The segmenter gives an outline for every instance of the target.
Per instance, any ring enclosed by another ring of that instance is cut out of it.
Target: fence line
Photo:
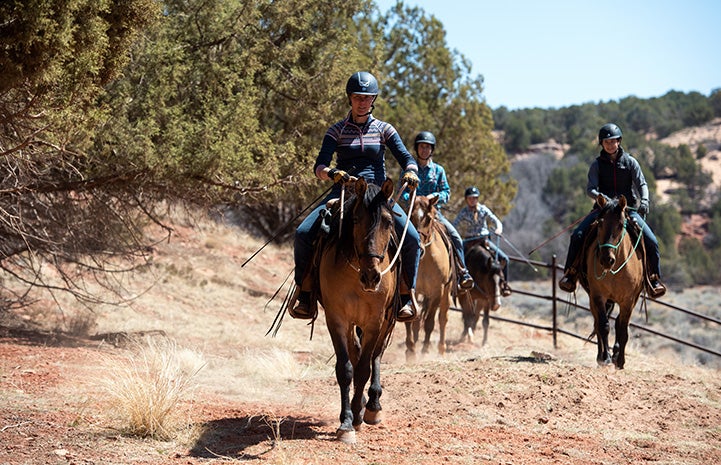
[[[557,272],[563,270],[556,262],[556,256],[552,255],[552,263],[532,261],[517,257],[509,256],[510,261],[529,263],[541,267],[551,269],[551,295],[541,295],[514,289],[513,292],[535,298],[550,301],[552,309],[552,326],[547,326],[520,321],[494,315],[489,315],[490,319],[552,332],[554,348],[557,348],[557,334],[560,333],[583,340],[588,340],[588,338],[558,327],[557,308],[558,303],[575,307],[590,312],[590,308],[569,300],[558,298],[557,293]],[[649,333],[710,354],[721,357],[721,352],[710,348],[699,345],[693,342],[684,340],[649,327],[631,322],[629,326]],[[652,298],[644,294],[642,298],[683,313],[696,318],[721,325],[721,320],[661,301]],[[461,311],[461,309],[452,306],[452,310]],[[646,305],[647,301],[641,304]]]

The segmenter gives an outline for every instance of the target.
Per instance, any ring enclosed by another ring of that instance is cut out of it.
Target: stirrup
[[[512,291],[512,290],[506,281],[503,281],[501,285],[501,293],[503,297],[507,297],[511,295]]]
[[[467,270],[465,270],[461,273],[461,277],[459,281],[459,287],[463,290],[467,290],[472,289],[474,285],[474,281],[470,274],[469,274]]]
[[[650,277],[650,286],[649,292],[652,298],[656,298],[661,297],[665,294],[667,290],[664,284],[660,280],[660,279],[656,274]]]
[[[296,319],[313,319],[314,315],[311,313],[310,306],[310,293],[307,293],[308,302],[303,301],[300,296],[302,292],[298,292],[298,295],[291,301],[296,305],[288,307],[288,312],[290,316]]]
[[[401,322],[409,322],[415,320],[418,314],[416,302],[415,301],[414,290],[409,291],[409,297],[408,301],[399,308],[396,312],[396,321]]]
[[[566,273],[559,282],[558,285],[560,289],[566,292],[574,292],[576,288],[576,276],[571,273]]]
[[[397,322],[408,322],[412,321],[416,318],[416,314],[413,310],[411,304],[409,303],[400,308],[397,313],[396,318]]]

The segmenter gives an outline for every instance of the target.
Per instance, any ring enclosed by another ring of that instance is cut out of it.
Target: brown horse
[[[597,340],[597,363],[601,366],[607,365],[613,362],[618,369],[623,369],[625,362],[625,348],[628,338],[628,327],[633,310],[644,287],[644,269],[640,245],[641,231],[632,239],[626,211],[627,203],[625,197],[608,200],[599,195],[597,202],[601,210],[595,223],[596,227],[595,242],[590,240],[585,253],[585,274],[580,281],[589,296],[590,306],[594,319],[594,330]],[[615,335],[616,339],[611,357],[608,342],[610,328],[609,319],[615,303],[619,305],[619,314],[615,322]]]
[[[419,338],[421,321],[423,321],[425,333],[422,350],[424,354],[429,352],[431,334],[434,329],[436,310],[438,310],[439,336],[438,349],[439,355],[444,355],[446,350],[446,330],[451,293],[454,281],[452,250],[449,238],[446,235],[444,226],[436,218],[437,212],[436,205],[438,198],[429,199],[423,196],[416,198],[410,215],[411,221],[416,228],[421,238],[422,255],[419,265],[416,289],[417,294],[422,297],[421,317],[406,323],[406,361],[414,361],[416,354],[415,346]]]
[[[501,265],[484,245],[483,239],[464,242],[464,249],[466,265],[475,283],[472,289],[459,295],[463,316],[464,328],[461,338],[461,342],[473,343],[474,334],[481,311],[483,313],[483,336],[482,345],[486,344],[490,317],[489,313],[496,310],[500,307],[501,297],[500,283],[503,278],[503,270]]]
[[[339,215],[335,216],[320,257],[319,270],[320,300],[325,312],[325,318],[336,356],[335,372],[341,395],[340,425],[337,431],[337,438],[346,443],[356,443],[356,432],[363,423],[376,424],[381,421],[381,405],[379,400],[382,392],[380,380],[381,358],[389,342],[395,323],[394,308],[399,276],[398,267],[391,265],[393,248],[389,247],[394,233],[393,213],[388,201],[393,195],[393,182],[387,179],[380,188],[359,178],[355,183],[355,192],[345,203],[342,224]],[[370,378],[367,403],[363,389]],[[350,396],[351,382],[354,387],[352,400]]]

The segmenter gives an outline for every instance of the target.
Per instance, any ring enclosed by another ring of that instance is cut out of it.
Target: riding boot
[[[418,305],[415,299],[415,289],[410,289],[401,278],[400,301],[400,308],[398,308],[396,315],[396,320],[399,322],[408,322],[413,320],[416,318]]]
[[[511,295],[512,291],[512,290],[505,279],[501,281],[500,285],[501,289],[501,293],[503,297],[507,297]]]
[[[564,275],[561,279],[558,284],[560,289],[567,292],[574,292],[576,288],[577,276],[577,271],[573,268],[569,268],[565,270]]]
[[[297,287],[288,307],[290,316],[297,319],[311,319],[314,317],[313,310],[311,308],[311,291],[313,284],[312,279],[310,274],[308,274],[303,281],[302,285]]]
[[[664,284],[660,281],[660,277],[656,274],[650,275],[650,287],[651,285],[650,293],[652,298],[657,298],[661,297],[665,294],[667,289]]]
[[[460,291],[465,291],[473,288],[474,284],[474,280],[466,268],[459,268],[459,274],[460,278],[458,283]]]

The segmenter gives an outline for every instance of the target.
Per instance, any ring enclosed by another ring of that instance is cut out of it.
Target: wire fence
[[[530,260],[513,256],[508,256],[511,261],[520,262],[551,270],[550,275],[550,294],[540,294],[514,289],[514,293],[542,300],[548,301],[551,309],[551,321],[550,325],[537,324],[493,315],[489,315],[491,319],[547,331],[552,333],[554,348],[557,348],[558,333],[584,340],[589,339],[559,326],[558,305],[571,306],[590,312],[590,308],[577,302],[561,298],[558,295],[556,283],[562,274],[563,268],[557,264],[555,254],[551,263]],[[721,352],[715,349],[698,344],[647,326],[631,322],[630,326],[642,331],[709,354],[721,357]],[[642,295],[641,306],[651,302],[685,314],[694,319],[698,319],[718,325],[721,330],[721,320],[684,308],[651,298],[644,293]],[[458,307],[453,310],[461,311]]]

